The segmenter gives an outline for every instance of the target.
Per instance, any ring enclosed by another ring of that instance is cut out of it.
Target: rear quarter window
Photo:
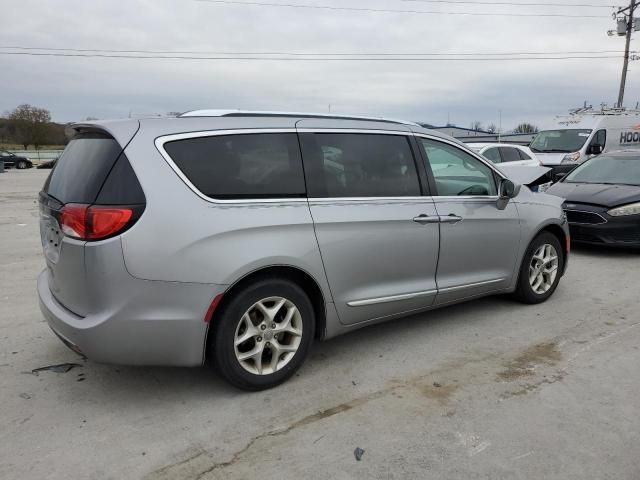
[[[177,167],[195,187],[205,196],[216,199],[248,199],[300,197],[306,196],[306,191],[300,150],[296,133],[260,133],[249,134],[219,135],[184,139],[171,141],[164,144],[164,149]]]
[[[97,133],[88,133],[75,136],[71,140],[60,157],[45,184],[43,190],[52,197],[63,203],[93,203],[98,195],[108,175],[122,152],[122,148],[115,139],[105,134]]]

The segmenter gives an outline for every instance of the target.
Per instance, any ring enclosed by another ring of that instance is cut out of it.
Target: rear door
[[[341,322],[353,324],[432,306],[436,293],[435,277],[439,247],[439,224],[433,201],[424,191],[420,178],[425,170],[419,170],[415,157],[416,144],[409,132],[325,130],[299,128],[311,214],[328,281]]]
[[[419,142],[426,160],[427,170],[431,170],[432,191],[436,209],[440,217],[440,252],[437,279],[439,293],[435,304],[442,304],[506,288],[510,284],[515,268],[520,239],[520,226],[518,212],[514,202],[509,202],[503,210],[497,207],[497,187],[496,174],[487,164],[452,143],[437,138],[420,138]]]

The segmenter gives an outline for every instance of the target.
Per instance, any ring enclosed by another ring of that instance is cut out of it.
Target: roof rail
[[[318,113],[296,112],[260,111],[230,110],[205,109],[189,111],[178,115],[179,118],[190,117],[288,117],[311,118],[343,119],[352,120],[366,120],[408,125],[420,127],[418,123],[403,120],[391,119],[379,117],[373,117],[350,115],[328,114]]]

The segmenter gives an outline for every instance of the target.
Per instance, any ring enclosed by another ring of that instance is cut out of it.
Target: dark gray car
[[[523,302],[538,303],[550,298],[565,270],[569,251],[568,229],[560,198],[537,193],[515,184],[486,159],[451,138],[407,122],[299,114],[199,111],[172,118],[75,124],[75,133],[40,193],[42,243],[47,265],[37,281],[41,308],[53,331],[71,348],[96,361],[141,365],[202,365],[208,358],[232,384],[247,389],[267,388],[286,380],[303,363],[314,338],[326,339],[375,323],[492,294],[513,293]]]
[[[33,164],[28,158],[21,156],[15,155],[14,153],[4,150],[0,150],[0,161],[4,162],[5,168],[10,168],[25,169],[32,168]]]

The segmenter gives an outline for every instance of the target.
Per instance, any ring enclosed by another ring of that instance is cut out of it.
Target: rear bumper
[[[197,366],[203,364],[208,324],[203,320],[212,298],[225,290],[223,286],[172,282],[154,282],[135,280],[137,288],[113,308],[83,317],[77,315],[67,309],[54,298],[49,287],[49,272],[45,269],[38,277],[37,286],[40,308],[50,327],[63,342],[73,350],[96,362],[118,364],[135,365]]]

